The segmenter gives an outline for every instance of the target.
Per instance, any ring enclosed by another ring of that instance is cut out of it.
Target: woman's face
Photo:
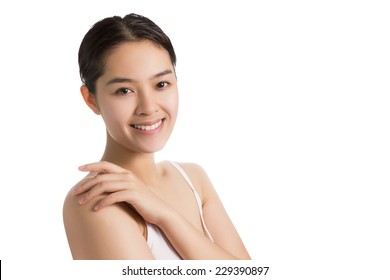
[[[116,48],[106,59],[104,74],[96,82],[96,107],[103,118],[110,137],[122,146],[135,152],[152,153],[162,149],[172,132],[177,115],[178,107],[178,93],[176,76],[168,53],[163,49],[149,41],[125,43]]]

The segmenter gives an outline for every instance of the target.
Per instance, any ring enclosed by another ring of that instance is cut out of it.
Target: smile
[[[160,120],[155,123],[150,125],[140,124],[132,124],[131,127],[132,127],[139,130],[148,131],[152,131],[158,129],[162,123],[162,120]]]

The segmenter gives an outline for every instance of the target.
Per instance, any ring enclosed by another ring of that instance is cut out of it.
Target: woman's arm
[[[170,241],[175,248],[184,259],[251,259],[236,230],[228,216],[222,204],[207,175],[202,168],[197,165],[191,164],[182,165],[195,184],[200,185],[200,191],[203,202],[203,214],[206,225],[213,238],[214,243],[209,240],[203,233],[197,230],[179,214],[174,212],[163,221],[159,225],[167,236]]]

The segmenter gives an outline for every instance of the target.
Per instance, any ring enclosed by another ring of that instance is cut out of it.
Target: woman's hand
[[[132,173],[130,171],[111,163],[103,161],[89,164],[79,167],[79,171],[91,172],[87,179],[82,181],[71,190],[71,195],[79,195],[79,203],[84,204],[96,197],[103,194],[108,194],[103,198],[94,206],[94,210],[96,211],[119,202],[125,202],[132,206],[146,221],[157,224],[170,207],[147,186]]]

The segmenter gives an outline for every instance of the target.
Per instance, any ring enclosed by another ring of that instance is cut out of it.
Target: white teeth
[[[162,120],[161,120],[156,123],[152,125],[148,126],[142,125],[135,125],[137,124],[132,125],[133,127],[137,129],[144,130],[148,131],[157,129],[161,124],[162,122]]]

